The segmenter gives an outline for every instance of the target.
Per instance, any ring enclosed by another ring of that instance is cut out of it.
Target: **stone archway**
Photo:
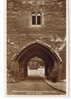
[[[45,63],[45,76],[49,79],[54,81],[59,79],[58,78],[59,74],[58,75],[59,71],[58,73],[59,69],[59,66],[61,62],[60,58],[55,52],[52,48],[47,45],[43,44],[39,42],[35,42],[31,44],[26,47],[16,56],[16,60],[18,61],[19,65],[19,74],[21,78],[23,75],[23,78],[27,77],[27,64],[30,59],[37,56],[38,57],[42,59]]]

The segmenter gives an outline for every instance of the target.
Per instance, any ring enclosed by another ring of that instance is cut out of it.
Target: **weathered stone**
[[[16,64],[14,69],[14,67],[15,59],[14,61],[14,56],[18,54],[21,50],[24,47],[28,44],[34,41],[38,40],[51,46],[53,49],[58,51],[59,54],[62,59],[62,70],[60,70],[64,73],[61,73],[62,79],[66,78],[65,77],[66,71],[65,67],[66,69],[66,63],[65,56],[66,58],[65,52],[66,54],[65,49],[66,49],[64,44],[64,46],[62,50],[60,52],[58,49],[63,45],[61,44],[65,43],[64,40],[66,33],[66,25],[65,8],[65,0],[43,0],[43,4],[41,1],[42,0],[30,0],[32,1],[27,0],[27,3],[26,0],[8,0],[8,9],[7,13],[8,12],[7,16],[8,22],[7,20],[8,27],[7,25],[8,29],[7,28],[8,35],[8,68],[10,68],[14,70],[14,72],[17,67],[17,65]],[[43,25],[42,23],[41,27],[32,27],[31,20],[32,22],[31,18],[32,16],[32,12],[36,12],[39,13],[37,12],[43,13],[43,17],[41,18],[45,19],[43,21]]]

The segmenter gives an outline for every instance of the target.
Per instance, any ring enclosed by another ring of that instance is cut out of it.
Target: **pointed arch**
[[[20,52],[16,55],[15,59],[18,60],[19,60],[23,57],[24,60],[26,56],[28,58],[29,57],[30,58],[34,56],[43,57],[42,54],[43,53],[44,53],[46,57],[47,54],[50,58],[51,56],[51,59],[56,61],[57,62],[62,62],[62,60],[58,53],[49,45],[45,43],[39,41],[35,41],[35,42],[30,43],[20,50]],[[39,54],[40,54],[40,55],[39,56]]]
[[[27,66],[30,59],[36,57],[40,58],[44,61],[45,65],[45,76],[48,77],[49,81],[50,79],[56,81],[58,79],[59,73],[58,75],[59,71],[59,67],[62,61],[59,55],[55,52],[53,48],[50,48],[52,47],[47,44],[37,41],[35,42],[33,42],[24,47],[20,52],[16,55],[15,60],[18,61],[19,65],[19,70],[18,68],[19,72],[18,75],[19,73],[22,77],[22,75],[25,77],[29,76],[28,75]]]

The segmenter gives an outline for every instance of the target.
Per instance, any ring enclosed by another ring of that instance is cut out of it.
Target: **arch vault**
[[[58,80],[59,72],[59,67],[62,61],[58,54],[47,44],[44,44],[40,42],[34,42],[30,44],[22,49],[19,53],[15,58],[15,59],[18,63],[19,65],[19,69],[18,73],[20,76],[21,78],[21,76],[25,77],[29,76],[27,74],[27,64],[30,59],[37,56],[38,57],[42,59],[45,63],[45,77],[47,77],[47,79],[54,80]]]

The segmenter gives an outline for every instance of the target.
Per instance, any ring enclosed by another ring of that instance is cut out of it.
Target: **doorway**
[[[58,79],[59,73],[59,65],[61,64],[61,60],[57,54],[56,55],[55,51],[48,46],[46,46],[40,43],[36,42],[32,44],[31,44],[23,49],[17,56],[16,59],[18,60],[19,66],[18,71],[19,69],[18,73],[20,78],[23,77],[23,79],[29,76],[32,76],[45,77],[50,80],[57,79]]]

